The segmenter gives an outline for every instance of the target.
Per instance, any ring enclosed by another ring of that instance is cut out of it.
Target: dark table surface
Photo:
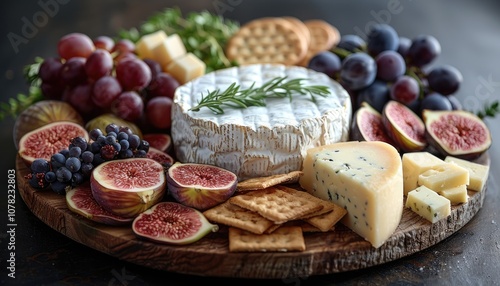
[[[438,38],[442,46],[442,54],[434,64],[453,64],[463,73],[464,82],[457,96],[469,110],[479,110],[484,103],[500,99],[500,2],[496,1],[294,1],[257,0],[163,1],[95,1],[42,0],[38,1],[2,1],[0,33],[2,40],[0,48],[1,70],[0,82],[2,103],[28,88],[22,75],[22,67],[33,62],[36,56],[47,57],[55,55],[57,40],[63,35],[76,31],[85,33],[92,37],[103,35],[115,36],[120,29],[136,27],[154,12],[178,5],[183,12],[207,10],[243,23],[257,17],[290,15],[303,19],[321,18],[336,26],[342,34],[363,34],[374,22],[385,22],[395,27],[399,34],[411,38],[421,34],[430,34]],[[0,131],[2,147],[0,162],[4,194],[0,199],[0,246],[1,250],[0,285],[173,285],[203,283],[280,285],[385,284],[496,285],[500,285],[500,183],[499,179],[500,135],[500,117],[486,120],[492,132],[494,144],[490,149],[491,169],[485,202],[481,210],[467,225],[440,243],[416,254],[385,264],[353,272],[278,280],[246,280],[230,278],[202,277],[156,271],[122,261],[75,242],[50,228],[33,215],[18,194],[15,204],[17,226],[15,236],[16,279],[7,276],[8,243],[10,238],[7,232],[7,178],[10,170],[15,169],[15,150],[12,138],[13,117],[2,120]],[[8,39],[9,32],[25,37],[23,42],[14,46]],[[28,31],[25,26],[27,21],[33,23],[35,17],[40,17],[34,30]]]

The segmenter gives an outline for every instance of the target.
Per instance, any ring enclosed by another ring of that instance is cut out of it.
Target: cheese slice
[[[450,200],[440,195],[434,191],[424,186],[421,186],[408,193],[407,200],[405,206],[409,208],[416,213],[426,219],[432,223],[434,223],[450,215],[451,213],[451,205]]]
[[[167,65],[175,59],[180,57],[186,54],[187,52],[182,40],[178,34],[172,34],[156,46],[152,51],[153,56],[155,60],[159,63],[165,72]]]
[[[143,59],[150,58],[148,59],[152,59],[154,58],[153,49],[161,43],[167,39],[167,34],[162,30],[158,30],[158,31],[145,35],[140,38],[136,44],[136,52],[139,58]]]
[[[409,152],[402,155],[403,174],[404,182],[404,194],[407,195],[409,191],[411,191],[418,187],[418,178],[421,174],[430,169],[436,168],[437,166],[442,165],[444,161],[430,153],[425,151],[423,152]]]
[[[171,74],[175,78],[180,82],[178,83],[184,84],[192,80],[205,74],[206,64],[198,58],[192,53],[187,53],[182,56],[175,59],[168,64],[165,71]]]
[[[489,166],[453,157],[447,156],[444,161],[447,162],[451,162],[456,164],[468,170],[469,172],[469,182],[468,189],[475,191],[482,191],[484,188],[488,178],[489,172]]]
[[[419,186],[423,185],[432,190],[439,193],[444,190],[461,185],[469,185],[469,172],[465,168],[461,167],[456,164],[452,163],[445,163],[430,169],[419,175],[418,180],[418,184]]]
[[[376,141],[368,142],[343,142],[309,149],[303,165],[303,175],[299,181],[301,187],[317,197],[334,202],[347,210],[347,215],[342,219],[342,223],[371,243],[375,247],[379,247],[392,235],[399,224],[402,216],[403,206],[403,180],[401,159],[397,150],[387,143]]]
[[[256,64],[217,70],[206,74],[177,88],[173,101],[171,135],[177,159],[182,162],[192,162],[216,165],[229,170],[238,175],[239,180],[300,171],[307,149],[319,146],[347,140],[352,112],[350,97],[346,90],[339,84],[324,74],[302,67],[266,64]],[[224,114],[215,114],[207,108],[203,108],[196,112],[191,110],[207,93],[218,89],[222,91],[232,84],[240,85],[242,90],[248,88],[253,84],[257,87],[277,77],[286,77],[290,79],[302,78],[305,85],[325,85],[331,93],[327,97],[315,96],[315,102],[309,96],[293,92],[291,98],[267,98],[264,106],[254,106],[246,108],[239,108],[223,106]]]
[[[454,187],[440,191],[439,194],[446,198],[450,200],[451,204],[455,204],[466,203],[468,200],[467,185],[460,185],[455,187]]]

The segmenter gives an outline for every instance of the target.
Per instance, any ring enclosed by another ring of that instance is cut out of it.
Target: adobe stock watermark
[[[23,44],[28,44],[30,39],[32,39],[38,34],[39,30],[48,24],[50,18],[55,17],[58,13],[60,9],[60,5],[65,5],[71,0],[39,0],[37,3],[41,10],[36,11],[30,18],[26,17],[25,16],[21,18],[21,26],[20,33],[10,32],[6,35],[16,55],[19,51],[19,46]]]
[[[469,95],[464,98],[463,105],[466,108],[471,111],[483,110],[485,104],[489,104],[495,100],[500,100],[500,80],[494,80],[492,74],[490,74],[486,77],[480,75],[477,78],[478,83],[475,88],[473,95]]]
[[[374,25],[381,24],[388,24],[392,21],[392,16],[400,14],[404,9],[403,5],[402,5],[400,0],[389,0],[387,3],[386,8],[378,11],[372,10],[371,9],[370,14],[374,20],[368,21],[365,25],[363,29],[358,26],[356,26],[353,28],[356,34],[365,40],[367,37],[367,35],[371,30]]]
[[[111,272],[112,276],[113,276],[108,283],[108,286],[121,285],[125,285],[123,286],[130,285],[128,284],[136,278],[136,275],[132,275],[126,271],[125,267],[121,267],[123,268],[119,271],[115,270],[117,269],[112,269]]]
[[[244,1],[242,0],[214,0],[212,3],[215,11],[217,15],[222,15],[227,12],[231,12],[239,5]]]

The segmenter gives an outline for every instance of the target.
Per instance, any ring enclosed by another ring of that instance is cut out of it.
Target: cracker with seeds
[[[256,234],[237,228],[229,227],[229,252],[279,252],[302,251],[306,250],[305,242],[301,227],[297,226],[292,226],[288,227],[282,227],[269,234]]]
[[[270,187],[265,189],[253,191],[243,194],[231,197],[228,201],[241,207],[258,213],[264,217],[278,224],[288,221],[298,219],[307,215],[318,211],[324,207],[315,201],[312,201],[302,197],[289,194],[275,187]]]
[[[261,234],[268,229],[273,226],[274,226],[274,222],[263,217],[257,213],[230,203],[227,201],[225,202],[203,212],[203,213],[207,219],[213,222],[223,224],[228,226],[235,227],[257,234]]]
[[[288,173],[282,174],[273,175],[264,177],[260,177],[252,178],[239,182],[237,186],[237,191],[241,192],[243,191],[247,191],[263,189],[281,184],[285,184],[296,183],[303,174],[303,171],[293,171]]]

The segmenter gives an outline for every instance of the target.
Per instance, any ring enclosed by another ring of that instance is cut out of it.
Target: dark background
[[[384,22],[394,26],[400,35],[412,38],[420,34],[432,34],[441,42],[442,54],[434,64],[452,64],[463,73],[464,81],[458,95],[467,110],[479,111],[484,103],[500,99],[500,1],[486,1],[317,1],[238,0],[182,1],[114,1],[41,0],[37,1],[1,1],[0,34],[1,39],[0,54],[0,103],[19,93],[27,93],[27,86],[21,72],[24,66],[33,62],[36,56],[46,57],[55,56],[57,39],[70,32],[81,32],[93,37],[101,35],[115,36],[119,30],[138,26],[156,11],[175,6],[180,7],[183,12],[207,10],[242,23],[261,16],[294,16],[303,20],[321,18],[336,26],[342,34],[363,34],[374,22]],[[14,169],[16,152],[12,138],[13,118],[6,118],[0,124],[1,147],[0,158],[3,194],[0,198],[0,238],[2,253],[0,257],[0,284],[52,285],[56,284],[133,285],[155,284],[176,285],[180,283],[247,283],[243,280],[199,277],[153,271],[121,261],[74,242],[49,228],[31,213],[19,196],[15,204],[18,223],[16,238],[16,280],[6,277],[7,212],[6,207],[8,169]],[[490,150],[491,168],[487,197],[483,208],[469,224],[449,238],[428,250],[394,262],[364,270],[334,275],[317,276],[275,281],[249,281],[255,283],[294,285],[359,284],[436,284],[450,285],[471,284],[498,285],[500,278],[500,210],[499,163],[500,117],[486,120],[490,128],[495,142]],[[28,41],[14,48],[7,36],[11,32],[22,36],[26,19],[33,24],[33,16],[43,11],[44,3],[56,4],[55,12],[48,16],[48,21],[24,36]]]

